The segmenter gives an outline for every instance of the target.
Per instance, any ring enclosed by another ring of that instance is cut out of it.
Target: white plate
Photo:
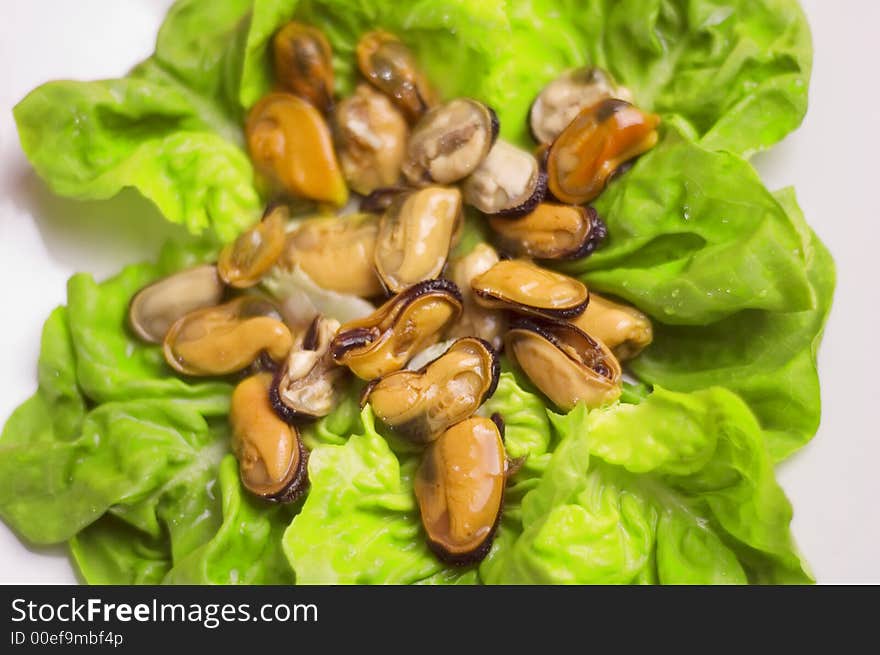
[[[838,291],[820,357],[824,412],[820,433],[805,450],[780,468],[779,476],[795,507],[794,534],[820,582],[880,582],[880,434],[876,413],[880,396],[874,371],[880,370],[878,287],[880,260],[880,166],[880,99],[876,70],[880,49],[875,27],[880,23],[880,4],[864,0],[804,1],[814,33],[815,61],[810,110],[802,128],[771,152],[754,160],[771,189],[794,184],[809,221],[829,246],[838,263]],[[28,90],[51,78],[91,79],[118,76],[151,52],[155,34],[170,0],[32,0],[4,3],[4,19],[0,25],[0,168],[0,275],[3,305],[0,341],[4,350],[0,378],[0,419],[5,419],[35,388],[40,328],[53,307],[65,301],[65,281],[72,273],[85,270],[103,279],[125,264],[153,257],[170,230],[150,205],[131,192],[106,202],[78,202],[54,197],[30,169],[20,149],[10,109]],[[0,583],[64,583],[76,581],[63,548],[28,549],[0,523]]]

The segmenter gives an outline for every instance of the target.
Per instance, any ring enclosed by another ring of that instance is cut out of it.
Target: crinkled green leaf
[[[366,408],[361,417],[364,433],[351,435],[343,445],[317,445],[311,453],[308,464],[311,487],[301,511],[292,521],[283,538],[284,550],[299,584],[362,584],[379,583],[402,584],[419,581],[438,573],[443,567],[426,546],[411,481],[419,460],[411,457],[401,463],[375,429],[370,409]]]
[[[594,255],[564,267],[580,275],[597,290],[608,292],[628,300],[660,322],[673,325],[705,325],[749,308],[776,311],[801,311],[813,309],[817,301],[806,272],[807,252],[799,227],[763,184],[750,165],[734,155],[705,150],[670,127],[665,140],[618,181],[612,183],[595,204],[608,225],[609,239]]]
[[[174,6],[160,33],[156,56],[137,67],[127,78],[90,82],[52,81],[32,91],[13,109],[22,147],[38,174],[60,195],[77,198],[106,199],[131,186],[154,203],[169,221],[185,225],[192,234],[211,233],[221,240],[230,240],[259,215],[260,200],[253,184],[253,169],[241,146],[240,108],[226,101],[229,74],[220,63],[227,58],[235,59],[234,44],[234,5],[184,0]],[[232,65],[232,78],[238,80],[237,67]],[[235,3],[242,14],[244,2]]]
[[[681,326],[655,325],[655,343],[631,365],[643,380],[677,390],[687,391],[721,384],[738,393],[746,400],[761,422],[770,452],[776,462],[783,459],[810,440],[818,428],[820,416],[820,398],[816,356],[825,321],[829,312],[835,284],[834,264],[829,252],[804,222],[791,190],[780,193],[777,197],[804,236],[808,275],[817,299],[816,308],[808,311],[783,313],[760,311],[741,312],[723,321],[707,326]]]
[[[587,413],[581,405],[566,416],[551,415],[553,426],[563,437],[537,487],[526,495],[522,504],[522,535],[504,534],[481,569],[481,579],[491,583],[612,583],[650,581],[673,583],[810,582],[790,535],[791,507],[775,479],[772,462],[766,450],[759,425],[743,401],[729,391],[717,388],[685,395],[656,388],[653,394],[638,405],[621,404]]]
[[[248,495],[241,485],[236,458],[228,454],[221,463],[219,473],[219,492],[222,497],[222,524],[208,541],[185,555],[175,558],[174,566],[163,581],[174,584],[289,584],[293,582],[293,574],[281,549],[281,539],[290,519],[291,512],[285,505],[271,504]]]

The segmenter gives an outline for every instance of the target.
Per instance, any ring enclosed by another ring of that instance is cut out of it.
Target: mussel
[[[443,329],[460,316],[462,303],[461,293],[453,283],[443,278],[418,283],[395,295],[368,317],[347,323],[340,328],[330,347],[330,351],[337,364],[344,365],[360,378],[370,380],[401,369],[414,354],[437,342]]]
[[[528,257],[537,259],[560,260],[580,259],[589,255],[601,244],[607,235],[606,226],[592,207],[540,202],[531,212],[520,218],[514,219],[490,217],[489,222],[496,234],[499,247],[506,254],[517,257]]]
[[[328,41],[320,30],[312,26],[294,21],[288,23],[275,34],[272,43],[275,77],[282,87],[303,98],[325,113],[329,113],[333,107],[334,76],[332,65],[332,52]]]
[[[463,310],[461,319],[452,324],[446,336],[452,338],[471,336],[479,337],[492,345],[496,350],[500,350],[502,343],[501,337],[505,326],[505,318],[503,312],[495,309],[488,309],[477,304],[471,286],[472,280],[499,262],[499,256],[492,247],[484,243],[478,243],[471,252],[450,262],[448,276],[461,290],[463,298]]]
[[[270,401],[278,416],[290,423],[299,418],[317,418],[328,415],[338,403],[340,388],[347,370],[334,363],[329,353],[329,346],[339,327],[339,321],[317,316],[306,331],[297,338],[285,362],[277,371],[270,390]]]
[[[500,373],[500,366],[495,350],[485,341],[471,336],[455,341],[447,351],[417,371],[403,370],[391,373],[371,382],[365,389],[362,396],[362,404],[369,402],[376,416],[398,434],[415,443],[426,443],[434,440],[451,426],[471,416],[496,389]]]
[[[489,154],[497,138],[499,125],[495,112],[485,105],[471,98],[457,98],[434,108],[424,115],[413,128],[403,166],[403,172],[410,184],[418,186],[432,184],[451,184],[463,179],[476,170]]]
[[[505,351],[548,398],[562,410],[569,411],[579,402],[584,402],[590,409],[614,402],[620,395],[622,371],[619,362],[606,346],[570,323],[543,319],[518,317],[511,320],[510,328],[505,337]]]
[[[631,102],[632,100],[629,90],[617,84],[608,72],[596,67],[586,67],[567,71],[546,85],[534,100],[529,113],[529,124],[533,138],[540,144],[551,144],[582,110],[608,98],[616,98]]]
[[[335,111],[334,122],[337,151],[345,178],[351,188],[359,194],[367,195],[377,189],[394,185],[399,179],[409,131],[406,121],[400,112],[385,95],[364,84],[358,84],[354,95],[341,101]]]
[[[172,368],[185,375],[202,376],[213,376],[224,375],[244,369],[253,362],[264,352],[274,361],[279,361],[288,355],[292,345],[292,335],[271,303],[256,296],[242,296],[227,303],[194,311],[183,316],[172,325],[165,336],[163,347],[165,359]]]
[[[506,480],[505,469],[506,465],[504,445],[498,427],[490,418],[474,417],[457,424],[447,430],[427,448],[415,477],[414,488],[429,546],[440,559],[453,564],[464,564],[479,561],[488,553],[500,516]]]
[[[395,197],[381,219],[374,258],[376,270],[386,288],[392,292],[397,292],[418,282],[438,277],[446,262],[453,238],[462,221],[461,194],[457,188],[432,186],[417,191],[400,194]]]
[[[346,205],[348,192],[334,149],[330,130],[320,112],[309,102],[291,94],[274,92],[267,95],[257,102],[249,112],[245,127],[246,140],[251,159],[256,170],[274,189],[296,196],[340,206]]]
[[[654,147],[658,140],[657,127],[660,121],[659,115],[645,113],[629,103],[618,99],[607,99],[582,110],[562,132],[547,151],[546,162],[549,191],[560,201],[573,204],[582,204],[592,201],[602,192],[611,176],[624,164]]]
[[[651,321],[646,315],[633,307],[612,301],[592,292],[588,307],[582,315],[572,320],[572,323],[595,339],[606,345],[620,362],[633,358],[652,342],[653,332]]]
[[[540,168],[538,161],[534,155],[499,138],[493,146],[487,156],[479,166],[465,181],[462,187],[465,202],[486,214],[510,217],[520,216],[532,210],[546,195],[546,175]]]
[[[218,258],[217,269],[220,276],[228,285],[238,288],[246,288],[258,284],[266,273],[272,268],[283,252],[285,240],[285,228],[288,216],[287,206],[279,205],[270,209],[268,213],[261,221],[244,232],[233,242],[223,248]]]
[[[568,319],[581,315],[589,303],[589,291],[583,283],[571,277],[541,267],[528,260],[501,260],[488,270],[472,280],[471,286],[478,304],[491,309],[506,309],[520,313],[551,318]]]
[[[221,301],[225,288],[214,265],[203,265],[181,271],[163,278],[141,289],[133,298],[129,307],[129,324],[136,335],[142,340],[152,343],[161,343],[172,324],[185,315],[195,310],[216,305]]]
[[[276,415],[269,401],[268,394],[272,379],[271,374],[262,373],[247,378],[238,384],[232,394],[230,413],[230,421],[232,429],[232,449],[238,460],[242,484],[248,491],[264,499],[281,502],[293,502],[306,488],[308,483],[307,472],[307,454],[296,427],[289,425]]]
[[[383,289],[381,282],[374,269],[374,260],[378,230],[378,217],[368,214],[357,214],[336,218],[319,218],[306,220],[287,236],[285,248],[279,263],[281,268],[290,269],[298,265],[317,285],[328,290],[368,298],[382,293]]]
[[[358,67],[362,75],[379,90],[390,97],[404,113],[410,122],[417,120],[434,102],[434,93],[416,62],[413,53],[396,37],[384,31],[374,31],[361,36],[356,48]]]

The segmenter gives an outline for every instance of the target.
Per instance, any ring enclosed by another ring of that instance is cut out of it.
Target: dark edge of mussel
[[[517,305],[508,302],[493,295],[472,287],[473,294],[481,298],[499,303],[498,309],[506,310],[513,317],[529,317],[538,318],[553,322],[562,322],[576,318],[584,313],[589,304],[589,292],[586,300],[579,304],[568,308],[560,309],[546,309],[529,307],[529,309],[517,309],[517,307],[528,307],[524,305]]]
[[[499,412],[495,412],[491,415],[490,419],[496,426],[500,434],[503,442],[505,436],[506,426],[504,420],[502,416]]]
[[[529,213],[546,198],[548,191],[548,180],[546,171],[541,168],[539,161],[539,170],[534,189],[528,199],[518,205],[511,208],[504,209],[491,215],[500,218],[513,219],[521,217]]]
[[[330,345],[330,353],[334,360],[338,362],[348,351],[354,348],[368,347],[377,337],[375,329],[367,327],[359,327],[337,333]]]
[[[274,494],[262,496],[265,500],[286,504],[294,502],[306,492],[309,486],[308,467],[309,451],[305,448],[298,430],[294,427],[297,445],[299,452],[299,463],[293,478],[282,490]]]
[[[500,133],[500,121],[496,111],[491,107],[485,104],[490,116],[490,151],[496,142]]]
[[[588,206],[582,208],[589,214],[590,226],[588,237],[584,241],[577,249],[553,258],[548,258],[543,261],[571,261],[586,258],[602,245],[607,237],[608,233],[607,225],[599,216],[594,208]]]

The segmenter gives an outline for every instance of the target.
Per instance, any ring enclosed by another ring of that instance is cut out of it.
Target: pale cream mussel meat
[[[416,371],[404,370],[394,372],[373,381],[366,387],[362,395],[362,404],[369,402],[376,416],[397,434],[414,443],[426,443],[434,440],[451,426],[469,417],[494,393],[500,374],[500,364],[494,348],[482,339],[466,337],[454,342],[445,353]]]
[[[586,286],[579,280],[539,266],[528,260],[516,259],[500,261],[471,281],[471,288],[478,304],[489,309],[506,309],[517,313],[557,319],[572,319],[583,313],[588,304],[590,295]]]
[[[414,481],[414,488],[429,547],[440,559],[453,564],[464,564],[479,561],[488,553],[500,517],[506,481],[506,459],[501,431],[492,419],[481,417],[473,417],[452,426],[426,449]]]
[[[270,391],[270,401],[277,414],[290,424],[299,419],[319,418],[328,415],[338,403],[341,389],[347,370],[335,364],[329,352],[329,347],[339,327],[339,321],[321,316],[317,316],[306,331],[298,337],[285,361],[276,372]]]
[[[534,155],[499,138],[480,165],[463,183],[462,190],[466,204],[474,207],[485,214],[508,217],[517,217],[529,212],[544,199],[547,189],[547,178]]]
[[[529,213],[517,219],[490,217],[489,222],[496,235],[496,241],[501,251],[510,256],[549,260],[563,260],[580,259],[590,255],[607,237],[607,227],[592,207],[542,202]]]
[[[144,287],[133,297],[129,307],[129,325],[140,339],[150,343],[161,343],[172,324],[190,312],[200,309],[217,305],[223,298],[225,287],[215,265],[203,265],[184,270],[163,278]]]
[[[386,96],[364,83],[358,85],[353,95],[339,103],[334,114],[333,124],[338,157],[347,182],[351,188],[361,195],[367,195],[378,189],[392,186],[398,182],[408,140],[409,128],[405,118]]]
[[[572,320],[572,323],[595,339],[605,344],[620,362],[632,359],[651,343],[653,338],[653,330],[651,321],[645,314],[631,306],[616,302],[592,292],[587,310],[578,317]]]
[[[381,215],[389,208],[394,200],[399,194],[411,191],[411,187],[399,186],[391,186],[376,189],[369,194],[361,198],[359,204],[359,211],[364,213],[377,214]]]
[[[476,336],[490,343],[497,351],[502,348],[502,336],[506,322],[503,311],[483,307],[477,303],[471,284],[474,278],[487,271],[500,261],[498,254],[491,246],[485,243],[479,243],[468,254],[451,261],[446,274],[462,290],[463,302],[463,310],[461,319],[450,326],[446,336],[452,338]]]
[[[398,293],[381,306],[370,316],[343,324],[330,346],[331,355],[336,363],[347,367],[360,379],[371,380],[403,368],[413,355],[437,342],[444,329],[461,315],[462,303],[461,293],[453,282],[443,279],[435,279],[416,284]]]
[[[423,186],[433,184],[453,184],[465,178],[475,171],[489,154],[497,138],[498,120],[493,110],[478,101],[468,98],[456,98],[427,112],[413,128],[408,145],[402,171],[409,183],[415,186]]]
[[[282,420],[274,411],[269,399],[269,390],[272,383],[272,374],[262,373],[247,378],[238,384],[231,395],[230,420],[232,431],[232,449],[238,461],[242,484],[251,493],[268,500],[280,502],[293,502],[304,492],[308,484],[307,467],[308,454],[302,442],[298,429]]]
[[[512,319],[509,331],[505,334],[505,351],[545,395],[562,410],[569,411],[582,401],[590,408],[600,407],[619,399],[622,389],[620,364],[608,347],[570,323],[529,317],[517,317]]]
[[[233,242],[223,248],[218,258],[217,269],[220,276],[226,284],[238,288],[252,287],[259,283],[275,264],[283,252],[286,235],[285,230],[289,216],[289,210],[284,204],[268,207],[265,216],[261,221],[244,232]]]
[[[439,277],[444,267],[455,235],[462,221],[462,209],[461,194],[456,187],[431,186],[423,189],[398,195],[385,212],[380,222],[374,258],[375,267],[386,289],[393,293],[400,291],[418,282]]]
[[[370,84],[389,97],[404,114],[409,122],[414,122],[434,104],[434,93],[416,62],[413,53],[396,36],[380,30],[365,33],[359,40],[356,47],[356,55],[359,71]]]
[[[583,109],[609,98],[616,98],[630,102],[632,98],[628,89],[617,84],[608,72],[596,67],[584,67],[567,71],[546,85],[534,100],[529,113],[529,126],[533,137],[538,144],[551,144]]]
[[[196,376],[220,376],[243,370],[264,354],[274,361],[279,361],[287,356],[292,346],[292,335],[272,303],[261,297],[246,295],[221,305],[199,309],[184,315],[173,324],[164,338],[163,349],[166,362],[180,374]]]
[[[272,42],[272,49],[275,77],[285,89],[306,100],[324,113],[329,113],[333,107],[334,74],[332,64],[332,50],[325,36],[319,29],[293,20],[281,28],[274,36]]]
[[[287,235],[285,250],[278,262],[283,270],[299,266],[318,286],[331,291],[367,298],[383,293],[383,287],[374,267],[374,259],[380,220],[373,214],[357,214],[336,218],[321,218],[309,219]]]

